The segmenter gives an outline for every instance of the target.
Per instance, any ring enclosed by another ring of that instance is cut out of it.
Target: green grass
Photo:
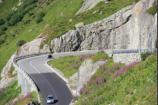
[[[32,92],[30,95],[22,99],[17,101],[15,105],[26,105],[30,102],[35,101],[37,101],[37,93],[36,92]]]
[[[109,59],[108,55],[103,52],[98,52],[97,54],[90,57],[94,62],[101,60],[103,60],[103,61],[107,59]]]
[[[58,69],[63,73],[65,77],[69,77],[71,76],[79,70],[79,66],[80,67],[82,62],[86,59],[91,59],[95,62],[100,60],[104,60],[109,58],[108,57],[105,53],[101,52],[97,53],[96,55],[92,55],[78,56],[68,56],[59,58],[48,62],[49,65],[54,67]]]
[[[113,14],[124,7],[129,6],[127,5],[131,5],[131,4],[136,2],[136,0],[112,0],[110,3],[106,4],[103,2],[101,2],[94,8],[93,9],[78,15],[79,16],[75,16],[76,11],[71,14],[70,14],[67,16],[56,18],[55,19],[55,24],[52,24],[52,25],[51,29],[52,27],[53,32],[49,38],[48,37],[48,42],[55,37],[57,37],[63,34],[69,30],[72,29],[74,29],[75,24],[77,24],[79,22],[84,22],[82,23],[87,24],[100,20]],[[70,21],[69,23],[69,19],[72,19],[71,23]],[[65,12],[66,11],[62,12],[65,13]],[[96,13],[93,12],[96,11]],[[103,12],[102,13],[102,14],[99,13]],[[49,20],[47,17],[46,20],[48,19]],[[60,11],[59,13],[61,13]]]
[[[119,69],[122,65],[120,64],[115,64],[111,61],[108,62],[104,67],[100,68],[96,74],[94,75],[90,81],[85,87],[88,92],[87,94],[83,94],[80,96],[76,105],[108,105],[114,103],[112,104],[119,105],[156,105],[156,91],[157,87],[156,80],[156,73],[157,67],[156,69],[157,62],[156,57],[155,55],[151,55],[145,60],[131,68],[126,72],[120,76],[116,78],[113,77],[114,72]],[[106,81],[99,85],[92,81],[95,81],[96,77],[100,77],[105,79]],[[92,100],[90,101],[84,101],[86,100]]]
[[[41,32],[43,36],[47,36],[47,41],[44,43],[49,43],[52,39],[61,35],[71,29],[74,29],[75,24],[79,22],[83,22],[86,24],[102,19],[112,14],[126,6],[131,4],[136,1],[134,0],[113,0],[108,4],[100,3],[93,9],[77,16],[75,16],[75,14],[79,9],[81,6],[83,2],[83,0],[51,0],[47,3],[43,3],[40,7],[36,7],[26,14],[25,15],[22,21],[15,25],[7,28],[9,29],[4,33],[7,37],[6,42],[1,45],[0,46],[0,72],[10,57],[17,49],[16,45],[17,41],[22,40],[30,41],[37,37]],[[43,17],[43,21],[37,24],[35,18],[39,12],[44,12],[45,16]],[[28,21],[29,19],[30,23],[24,23],[24,21]],[[9,9],[8,11],[4,14],[9,14]],[[14,3],[12,3],[12,5],[8,8],[12,7]],[[97,11],[95,14],[92,12]],[[7,3],[10,0],[6,0]],[[0,11],[4,8],[6,7],[3,7]],[[34,15],[29,15],[31,13]],[[69,20],[72,19],[70,23]],[[99,13],[102,11],[102,14]]]
[[[16,6],[19,0],[4,0],[3,3],[0,3],[0,12],[1,10],[0,15],[0,19],[3,18],[4,18],[11,12],[13,7]]]
[[[154,15],[156,14],[157,10],[157,6],[153,5],[155,6],[150,7],[147,11],[149,14]]]
[[[21,91],[20,87],[18,87],[18,83],[16,82],[15,82],[8,87],[2,91],[0,91],[0,105],[5,105],[5,104],[19,95]]]
[[[23,18],[23,21],[15,25],[16,26],[9,27],[7,31],[6,30],[7,39],[4,44],[0,45],[0,71],[1,71],[3,67],[6,63],[12,54],[17,50],[17,46],[16,45],[17,41],[21,40],[30,41],[37,37],[39,34],[43,32],[44,35],[47,35],[48,32],[53,32],[53,30],[47,30],[50,28],[45,26],[49,26],[58,22],[57,20],[61,20],[61,18],[64,19],[64,17],[61,17],[59,13],[60,12],[62,11],[65,12],[66,16],[71,15],[69,14],[74,14],[79,8],[82,3],[82,0],[71,0],[72,2],[71,4],[70,1],[66,0],[53,0],[49,5],[43,4],[42,7],[37,7],[31,11],[33,14],[33,16],[29,16],[29,14],[25,14],[27,15]],[[46,15],[43,22],[39,23],[38,25],[35,21],[34,15],[35,17],[40,11],[42,11],[46,13]],[[23,22],[27,20],[31,20],[30,23],[26,24]],[[69,6],[72,7],[74,8],[69,8]],[[37,12],[38,10],[39,12]],[[67,10],[67,14],[66,12]]]
[[[56,59],[47,63],[50,63],[48,64],[58,69],[63,73],[65,77],[69,77],[73,75],[73,74],[77,72],[82,62],[79,56],[67,56],[69,57],[64,57]]]

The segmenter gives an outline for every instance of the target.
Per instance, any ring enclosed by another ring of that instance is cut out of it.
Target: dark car
[[[50,53],[48,56],[48,59],[54,58],[53,57]]]

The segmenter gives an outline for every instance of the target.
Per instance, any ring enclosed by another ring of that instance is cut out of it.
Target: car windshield
[[[49,96],[46,98],[50,99],[53,99],[53,96]]]

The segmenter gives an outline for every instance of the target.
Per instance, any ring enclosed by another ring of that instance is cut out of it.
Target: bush
[[[7,27],[5,26],[1,26],[0,29],[0,31],[6,31],[7,29]]]
[[[5,35],[1,35],[0,38],[0,44],[3,44],[5,42],[6,38],[6,36]]]
[[[0,25],[1,25],[5,24],[5,20],[4,19],[0,19]]]
[[[19,12],[17,13],[15,13],[15,14],[11,16],[10,20],[8,21],[8,25],[11,26],[15,25],[16,24],[22,20],[23,16],[23,14]]]
[[[43,21],[43,18],[37,17],[36,19],[36,23],[39,23]]]
[[[8,15],[6,19],[7,19],[8,22],[7,22],[9,26],[12,26],[16,24],[22,20],[26,13],[27,13],[32,9],[37,6],[36,5],[35,2],[36,4],[37,0],[25,0],[21,6],[19,7],[18,7],[17,11],[12,12]]]
[[[151,7],[146,11],[150,14],[153,15],[155,15],[157,11],[157,7],[155,5]]]
[[[109,58],[107,54],[106,54],[102,51],[103,52],[98,52],[96,55],[91,57],[91,58],[94,62],[100,60],[105,60]]]
[[[36,23],[39,23],[43,21],[43,17],[46,15],[42,12],[41,12],[37,14],[36,19]]]
[[[29,16],[33,16],[35,14],[31,12],[30,11]]]
[[[141,56],[141,58],[143,61],[146,60],[147,57],[151,55],[151,53],[147,52],[146,53],[142,53]]]
[[[32,21],[30,20],[24,20],[23,22],[24,24],[28,24]]]
[[[18,48],[19,47],[26,43],[26,41],[24,40],[19,40],[17,43]]]
[[[80,94],[83,94],[87,95],[89,93],[89,89],[85,87],[83,87],[82,89],[81,87]]]

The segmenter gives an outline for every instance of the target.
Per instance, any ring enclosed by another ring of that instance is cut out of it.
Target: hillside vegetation
[[[100,60],[105,60],[107,61],[105,65],[101,66],[97,71],[91,78],[89,81],[80,91],[81,96],[79,96],[75,105],[156,105],[156,91],[157,87],[156,80],[156,74],[157,66],[156,68],[157,61],[156,57],[157,57],[155,54],[143,53],[141,57],[143,61],[139,62],[134,62],[130,64],[125,66],[124,64],[118,63],[114,63],[112,59],[108,57],[105,53],[100,52],[95,55],[76,56],[72,56],[62,57],[49,62],[50,65],[59,69],[65,76],[65,77],[69,77],[71,76],[78,71],[81,64],[85,59],[92,59],[94,62]],[[87,101],[87,100],[91,100],[92,101]]]
[[[157,104],[156,97],[157,88],[156,79],[156,69],[157,71],[156,65],[157,61],[155,55],[150,55],[146,60],[139,63],[140,62],[135,62],[127,66],[123,66],[122,64],[116,64],[109,60],[104,66],[100,68],[97,72],[91,79],[88,83],[89,84],[85,85],[83,89],[81,89],[81,95],[78,100],[76,104],[77,105],[155,105]],[[87,100],[92,100],[90,101],[85,101]]]
[[[97,53],[96,55],[92,55],[76,56],[69,56],[63,57],[56,59],[53,60],[48,62],[49,65],[58,69],[63,73],[66,78],[67,76],[67,78],[71,76],[79,70],[79,68],[85,59],[92,59],[94,62],[100,60],[106,60],[108,58],[106,54],[102,52]]]
[[[79,22],[83,22],[86,24],[102,19],[114,13],[124,7],[131,4],[137,0],[112,0],[107,4],[106,4],[102,2],[100,3],[93,9],[77,16],[75,16],[75,14],[79,9],[81,6],[83,2],[83,0],[39,0],[41,1],[33,0],[22,0],[22,1],[21,5],[17,6],[17,5],[19,1],[17,0],[12,0],[12,2],[9,1],[11,0],[5,0],[1,7],[0,6],[0,11],[6,11],[0,14],[1,15],[0,20],[0,71],[10,57],[17,49],[18,48],[17,43],[22,40],[24,40],[27,42],[32,40],[41,34],[41,36],[47,36],[48,41],[47,39],[46,43],[49,43],[51,39],[52,39],[61,35],[71,29],[74,29],[75,24]],[[4,8],[9,8],[5,10]]]
[[[0,91],[0,105],[4,105],[10,101],[11,100],[15,98],[19,95],[21,91],[20,87],[18,87],[18,85],[17,81],[15,82],[14,82],[8,87],[6,89],[2,91]]]

